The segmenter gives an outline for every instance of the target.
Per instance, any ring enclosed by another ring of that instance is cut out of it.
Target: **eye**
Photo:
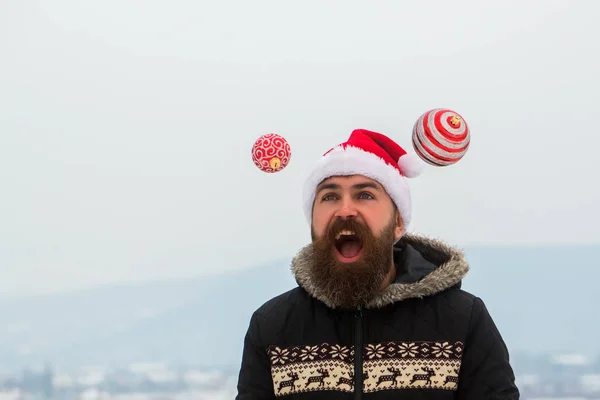
[[[359,198],[362,199],[374,199],[374,198],[370,193],[366,192],[362,192],[359,194]]]
[[[338,197],[335,194],[331,193],[330,194],[326,194],[326,195],[322,197],[322,201],[327,201],[334,200]]]

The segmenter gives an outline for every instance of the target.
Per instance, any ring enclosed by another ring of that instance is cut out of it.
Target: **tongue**
[[[358,242],[354,241],[350,241],[346,242],[340,246],[340,253],[346,258],[350,258],[354,257],[359,253],[360,249],[360,245]]]

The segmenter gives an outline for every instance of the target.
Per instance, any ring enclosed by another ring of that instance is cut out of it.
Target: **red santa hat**
[[[305,183],[303,195],[303,204],[305,216],[311,225],[312,219],[312,210],[317,186],[325,179],[334,176],[363,175],[377,181],[381,184],[393,201],[398,209],[406,229],[410,223],[412,209],[410,192],[406,178],[417,177],[421,172],[424,164],[418,156],[413,153],[407,153],[403,148],[388,137],[382,134],[362,129],[357,129],[352,132],[348,140],[328,150],[318,161],[309,175]]]

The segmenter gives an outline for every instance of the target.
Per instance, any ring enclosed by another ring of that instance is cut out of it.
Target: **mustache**
[[[334,241],[338,233],[345,230],[352,231],[359,239],[363,239],[371,235],[371,231],[365,224],[361,223],[355,219],[351,218],[347,219],[337,219],[333,221],[329,226],[327,232],[327,237],[330,241]]]

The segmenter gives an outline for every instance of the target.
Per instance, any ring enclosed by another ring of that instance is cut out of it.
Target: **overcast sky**
[[[472,145],[464,159],[450,168],[428,168],[421,177],[411,180],[414,205],[413,232],[436,236],[461,246],[480,244],[600,243],[600,226],[598,173],[600,81],[598,1],[366,1],[351,0],[157,1],[109,0],[90,2],[59,0],[2,0],[0,6],[0,294],[63,290],[109,282],[167,278],[222,272],[291,255],[311,239],[301,208],[301,184],[310,165],[328,148],[346,139],[353,128],[364,128],[384,132],[409,149],[412,125],[425,110],[443,106],[462,113],[472,129]],[[249,151],[255,139],[269,131],[283,135],[292,147],[292,161],[284,171],[274,175],[262,173],[253,165]]]

